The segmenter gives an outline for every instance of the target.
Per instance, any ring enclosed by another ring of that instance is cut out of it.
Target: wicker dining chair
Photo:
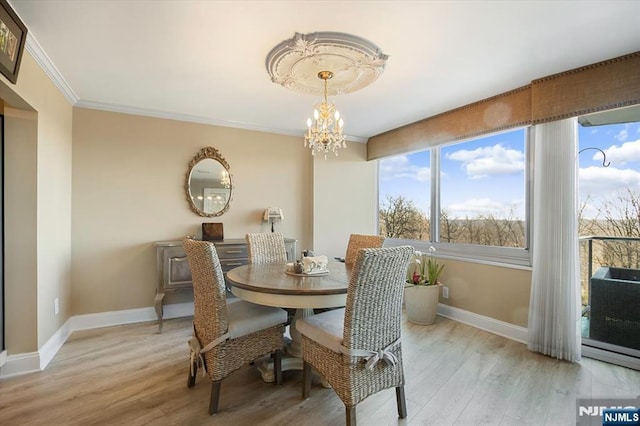
[[[276,262],[287,262],[287,257],[286,248],[283,235],[277,232],[271,233],[250,233],[246,234],[246,238],[249,258],[249,263],[256,264],[260,264]]]
[[[309,398],[311,386],[311,366],[325,379],[345,405],[347,425],[356,425],[356,405],[369,396],[382,390],[395,387],[399,418],[406,418],[407,413],[404,389],[404,376],[401,343],[401,321],[402,297],[407,268],[415,249],[409,246],[367,249],[360,250],[351,274],[345,308],[329,311],[297,321],[297,329],[302,335],[303,377],[303,398]]]
[[[277,232],[269,233],[247,233],[246,237],[249,259],[249,264],[260,264],[278,262],[287,262],[287,257],[286,248],[283,235]],[[287,324],[290,324],[296,312],[295,308],[284,308],[287,314]]]
[[[223,273],[215,247],[212,242],[184,239],[183,244],[192,274],[194,302],[193,337],[189,340],[190,354],[190,368],[188,374],[188,387],[194,387],[198,366],[202,367],[207,372],[212,383],[209,408],[209,415],[217,412],[222,380],[234,371],[264,355],[271,354],[274,359],[274,372],[276,385],[282,383],[281,361],[283,344],[284,324],[287,320],[287,314],[283,309],[264,306],[238,300],[227,304]]]
[[[345,256],[345,263],[351,265],[354,263],[357,257],[359,250],[363,248],[377,248],[382,247],[384,237],[375,235],[371,235],[351,234],[349,240]]]

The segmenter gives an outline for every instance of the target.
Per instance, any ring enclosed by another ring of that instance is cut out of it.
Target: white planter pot
[[[404,296],[408,320],[412,323],[422,325],[429,325],[434,323],[436,317],[440,291],[441,284],[431,286],[411,285],[405,287]]]

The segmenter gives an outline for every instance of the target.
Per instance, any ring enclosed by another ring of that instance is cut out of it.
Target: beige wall
[[[527,328],[531,281],[531,269],[525,268],[500,266],[489,264],[448,259],[437,259],[446,266],[439,279],[443,284],[449,288],[449,299],[444,299],[441,294],[439,302],[466,311],[522,327]],[[386,240],[384,246],[412,245],[406,240]]]
[[[70,315],[70,306],[69,302],[71,293],[70,273],[71,267],[71,148],[72,109],[56,88],[46,85],[47,92],[39,94],[44,97],[42,108],[51,109],[51,114],[38,114],[38,246],[37,250],[38,262],[38,347],[42,346],[64,323]],[[59,298],[59,315],[54,315],[54,301]]]
[[[318,254],[324,254],[330,257],[344,257],[350,233],[369,234],[377,234],[377,161],[366,162],[366,144],[349,142],[346,149],[341,150],[338,157],[332,154],[325,160],[323,155],[317,154],[314,159],[313,176],[313,246],[304,248],[311,248]]]
[[[311,244],[311,236],[307,229],[311,219],[311,159],[300,138],[236,129],[78,108],[74,108],[73,141],[73,210],[72,305],[74,314],[84,314],[152,306],[156,287],[155,241],[180,239],[189,234],[201,235],[201,222],[223,222],[225,238],[243,238],[247,232],[266,232],[271,228],[262,221],[263,210],[269,206],[280,206],[286,219],[275,227],[286,236],[297,238],[303,247]],[[214,146],[229,163],[234,187],[230,209],[222,216],[215,218],[200,217],[190,210],[184,188],[188,164],[202,147]]]
[[[72,108],[28,52],[25,51],[16,86],[0,76],[0,95],[7,106],[14,109],[35,111],[33,117],[37,117],[37,123],[26,115],[16,112],[7,116],[7,127],[6,144],[20,145],[18,150],[5,157],[5,164],[26,165],[19,180],[6,181],[6,191],[20,190],[21,186],[29,190],[34,198],[15,210],[10,218],[5,218],[5,229],[20,232],[19,241],[6,241],[5,252],[9,257],[14,250],[28,254],[27,258],[22,259],[32,272],[26,276],[12,269],[21,267],[19,263],[6,263],[5,272],[12,278],[5,281],[7,314],[6,320],[7,348],[9,354],[34,351],[43,345],[69,318],[71,242],[70,234],[71,214],[71,138]],[[60,314],[54,315],[54,298],[59,298]],[[21,306],[21,301],[35,301],[35,305]],[[5,209],[14,209],[6,203]]]
[[[531,271],[527,270],[501,267],[476,263],[447,260],[441,262],[446,265],[440,279],[449,289],[449,299],[440,298],[440,302],[449,305],[471,312],[523,327],[527,328],[531,278]]]
[[[37,122],[35,113],[11,109],[5,107],[5,188],[4,195],[5,217],[5,289],[6,341],[11,353],[31,352],[37,349],[37,271],[37,214]]]

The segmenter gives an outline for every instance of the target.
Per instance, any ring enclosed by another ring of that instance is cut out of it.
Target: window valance
[[[465,139],[506,129],[558,120],[598,111],[616,108],[640,103],[640,52],[635,52],[630,54],[535,80],[529,85],[400,127],[370,138],[367,145],[367,159],[371,160],[421,150],[443,143]]]

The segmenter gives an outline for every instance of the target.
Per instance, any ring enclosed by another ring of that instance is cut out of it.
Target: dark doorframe
[[[2,352],[6,349],[5,340],[5,317],[4,302],[5,298],[4,287],[4,268],[5,264],[4,251],[4,180],[4,115],[0,113],[0,352]]]

